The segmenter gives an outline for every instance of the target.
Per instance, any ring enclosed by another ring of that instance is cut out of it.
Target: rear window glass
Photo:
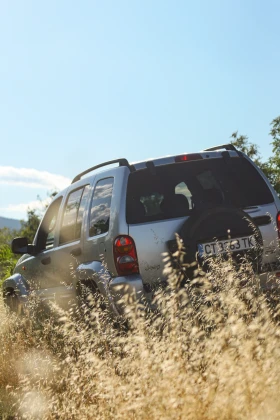
[[[217,158],[159,166],[153,173],[148,169],[139,170],[130,174],[128,182],[126,206],[126,220],[130,224],[161,220],[186,216],[195,211],[218,206],[233,206],[239,208],[267,204],[273,202],[273,197],[265,182],[255,168],[244,158],[231,158],[226,161],[221,158]]]

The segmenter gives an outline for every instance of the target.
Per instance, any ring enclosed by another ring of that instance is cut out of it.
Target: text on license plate
[[[198,244],[198,254],[201,256],[209,256],[228,252],[232,252],[244,250],[252,248],[255,246],[255,240],[253,236],[249,236],[245,237],[237,238],[219,241],[219,240],[202,244]]]

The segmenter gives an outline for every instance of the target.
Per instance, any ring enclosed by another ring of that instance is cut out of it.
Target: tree
[[[273,139],[271,143],[273,155],[265,162],[261,161],[257,145],[248,141],[248,137],[245,135],[238,135],[238,131],[234,132],[231,136],[232,140],[231,142],[235,147],[248,155],[262,170],[268,179],[271,183],[278,195],[280,195],[280,116],[272,120],[271,125],[272,127],[270,133]]]
[[[248,141],[248,136],[244,135],[239,135],[238,137],[238,131],[232,133],[231,138],[233,139],[231,142],[236,148],[244,153],[250,157],[253,161],[257,161],[258,162],[260,158],[259,154],[258,147],[257,145]]]
[[[10,246],[11,242],[14,237],[19,236],[19,232],[5,227],[0,229],[0,284],[6,278],[10,275],[15,265],[18,258],[12,252]]]
[[[13,254],[9,245],[5,244],[1,244],[0,247],[0,282],[11,275],[16,263],[18,259],[18,257]]]
[[[27,237],[29,243],[32,243],[34,238],[40,222],[40,218],[36,211],[37,210],[33,210],[29,209],[27,212],[27,221],[21,220],[21,225],[20,236],[25,237]]]
[[[19,236],[19,231],[7,228],[8,227],[5,227],[0,229],[0,244],[3,245],[10,245],[13,238],[17,236]]]
[[[270,133],[273,139],[271,143],[272,147],[273,156],[269,158],[267,162],[264,164],[265,168],[265,172],[268,178],[274,187],[279,196],[280,194],[280,116],[279,116],[272,120],[271,125],[272,127]]]
[[[28,243],[32,243],[40,223],[42,216],[42,211],[35,210],[29,209],[28,208],[27,215],[27,221],[21,220],[21,225],[20,236],[29,238],[28,239]],[[56,196],[57,192],[58,191],[54,191],[48,194],[49,202]],[[47,209],[48,205],[48,203],[43,206],[44,207],[43,211]],[[36,197],[42,202],[40,195]]]

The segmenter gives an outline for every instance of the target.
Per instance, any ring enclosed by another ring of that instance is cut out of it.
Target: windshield
[[[128,182],[126,208],[126,215],[127,223],[131,224],[162,220],[190,215],[193,211],[219,206],[233,206],[239,208],[273,203],[273,197],[271,192],[262,177],[250,162],[246,158],[239,157],[226,160],[222,158],[205,159],[156,167],[154,171],[147,169],[139,170],[130,174]]]

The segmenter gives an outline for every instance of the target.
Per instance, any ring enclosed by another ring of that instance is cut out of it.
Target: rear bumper
[[[144,292],[142,277],[138,274],[133,275],[112,278],[109,283],[110,300],[113,307],[114,312],[117,312],[117,314],[121,315],[125,313],[125,309],[131,304],[136,302],[140,302],[143,296]]]
[[[123,315],[125,313],[125,309],[131,304],[137,302],[141,302],[143,296],[148,297],[149,293],[145,290],[141,276],[137,274],[138,275],[134,275],[112,278],[109,284],[110,299],[115,313],[119,315]],[[280,292],[280,268],[279,270],[269,271],[259,274],[260,286],[264,291],[276,291]]]

